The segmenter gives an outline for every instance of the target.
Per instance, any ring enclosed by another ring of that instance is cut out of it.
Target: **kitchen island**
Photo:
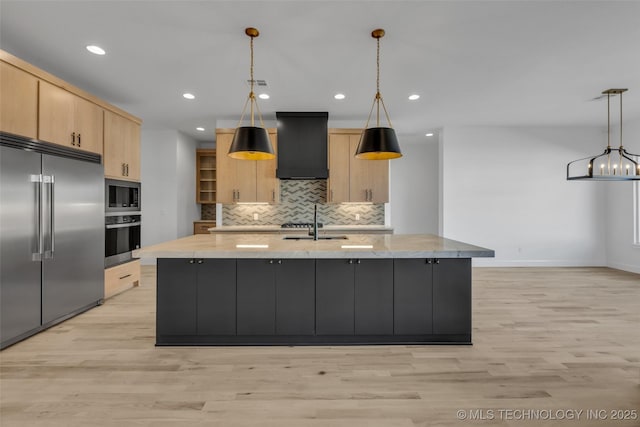
[[[492,250],[432,235],[347,235],[342,238],[319,240],[286,240],[281,234],[220,234],[196,235],[144,248],[134,252],[134,257],[157,260],[157,284],[156,345],[377,344],[471,343],[471,257],[494,257]]]

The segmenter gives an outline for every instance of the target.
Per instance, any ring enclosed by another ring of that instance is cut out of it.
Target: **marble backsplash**
[[[385,215],[384,204],[326,204],[326,180],[281,180],[280,185],[281,196],[279,204],[270,205],[232,204],[222,206],[222,225],[278,225],[288,222],[313,222],[314,204],[318,204],[318,221],[325,224],[354,225],[384,225]],[[258,219],[254,220],[255,213]],[[359,215],[359,220],[354,219]]]

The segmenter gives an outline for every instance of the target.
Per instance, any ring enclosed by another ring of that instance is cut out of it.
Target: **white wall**
[[[489,127],[447,127],[442,134],[441,194],[442,234],[447,237],[496,250],[496,259],[474,259],[474,265],[512,266],[606,266],[605,182],[566,181],[566,166],[567,162],[604,149],[602,128],[525,128]]]
[[[176,161],[177,187],[177,237],[183,237],[193,234],[193,221],[200,219],[200,212],[199,205],[195,203],[196,197],[196,179],[195,175],[196,155],[197,142],[184,134],[178,132]]]
[[[413,140],[403,137],[399,137],[403,157],[390,161],[390,201],[387,207],[390,222],[395,234],[413,234],[417,233],[438,234],[438,199],[439,179],[438,168],[439,160],[437,136],[430,138],[424,137]]]
[[[142,219],[143,223],[141,237],[143,247],[170,240],[192,234],[193,221],[199,218],[198,206],[195,202],[195,151],[197,144],[194,140],[175,131],[145,129],[143,126],[141,138],[141,172],[142,194]]]
[[[607,265],[613,268],[640,273],[640,246],[634,246],[634,209],[633,202],[637,204],[636,209],[640,210],[640,200],[633,195],[633,182],[607,182],[607,208],[606,212],[607,236]],[[636,154],[640,154],[640,119],[632,123],[624,124],[623,129],[623,143],[628,151]]]

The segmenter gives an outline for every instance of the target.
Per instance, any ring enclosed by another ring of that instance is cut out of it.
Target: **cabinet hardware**
[[[361,260],[359,258],[356,262],[357,264],[361,264]]]
[[[200,259],[196,262],[199,264],[203,264],[203,260],[201,259]]]
[[[351,259],[349,259],[348,262],[349,264],[353,264],[353,260]]]
[[[426,263],[428,264],[432,264],[433,262],[433,260],[431,259],[426,259]]]
[[[273,260],[269,260],[269,264],[273,264],[275,262]]]
[[[278,260],[278,264],[282,264],[282,260]]]
[[[125,163],[122,163],[122,176],[125,176]]]
[[[129,176],[129,165],[128,163],[124,164],[126,165],[126,176]]]
[[[75,132],[72,132],[71,137],[72,135],[72,140],[71,142],[73,146],[77,145],[75,143]]]
[[[237,190],[237,196],[238,202],[240,199],[240,192],[241,191]]]
[[[189,264],[194,264],[195,260],[194,259],[190,259],[189,262]]]
[[[439,259],[435,259],[435,264],[440,264],[440,260]]]
[[[369,189],[369,201],[371,201],[372,203],[373,199],[373,190],[371,189]]]
[[[275,202],[275,190],[272,190],[272,201]]]
[[[330,201],[333,201],[334,199],[334,191],[332,188],[330,191]]]
[[[127,274],[118,278],[120,279],[118,280],[121,280],[129,277],[133,274]]]
[[[82,146],[81,145],[81,135],[82,134],[78,133],[77,144],[78,147]]]

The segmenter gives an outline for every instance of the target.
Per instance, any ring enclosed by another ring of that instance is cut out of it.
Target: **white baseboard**
[[[478,258],[473,258],[473,267],[605,267],[607,266],[606,262],[599,260],[584,260],[580,261],[574,260],[501,260]]]
[[[638,274],[640,274],[640,266],[636,265],[627,264],[614,262],[610,262],[607,266],[611,268],[630,272]]]

